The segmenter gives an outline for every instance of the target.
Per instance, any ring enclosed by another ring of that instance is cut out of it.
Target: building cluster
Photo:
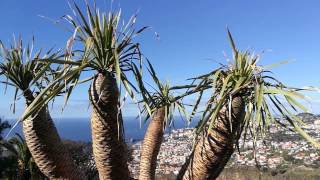
[[[308,143],[298,134],[280,126],[271,126],[266,137],[257,139],[256,144],[254,149],[252,138],[248,135],[244,144],[242,139],[239,140],[239,150],[234,153],[227,165],[227,167],[247,166],[256,166],[264,169],[289,168],[298,165],[302,165],[315,168],[320,168],[320,152],[309,143]],[[191,152],[193,137],[192,129],[189,128],[185,129],[172,130],[170,134],[166,134],[159,153],[156,173],[160,175],[169,174],[177,175],[181,167]],[[308,114],[299,114],[306,124],[302,126],[305,131],[320,142],[320,117]],[[132,145],[133,151],[132,155],[133,159],[129,166],[131,173],[136,177],[138,176],[139,170],[141,143],[143,142],[138,142]]]
[[[157,167],[156,174],[173,174],[177,175],[179,170],[189,155],[191,151],[192,147],[192,142],[193,136],[192,129],[188,128],[186,129],[182,129],[172,130],[169,134],[165,134],[163,143],[162,143],[158,157]],[[130,164],[129,167],[133,175],[138,175],[139,171],[140,162],[141,142],[138,142],[132,145],[133,151],[133,159]]]

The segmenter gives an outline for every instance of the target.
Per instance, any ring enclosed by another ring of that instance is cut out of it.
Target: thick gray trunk
[[[47,107],[43,107],[37,114],[28,118],[23,121],[23,131],[27,145],[34,160],[37,165],[43,174],[52,179],[64,179],[77,180],[85,177],[83,173],[77,169],[69,153],[63,145],[59,136],[56,128],[53,122],[47,109]],[[33,98],[32,94],[29,90],[25,95],[27,101],[27,105],[32,102]]]
[[[237,136],[240,132],[240,125],[243,121],[245,110],[245,106],[244,102],[242,98],[238,96],[233,98],[232,105],[232,119],[231,117],[232,127],[233,131],[231,131],[229,120],[229,115],[227,107],[222,108],[218,116],[212,129],[206,129],[199,138],[194,150],[185,163],[179,172],[178,179],[189,180],[193,180],[216,179],[224,168],[231,156],[234,151],[234,145],[238,138]]]
[[[155,178],[155,174],[157,162],[157,158],[161,145],[163,138],[164,131],[165,125],[165,109],[163,108],[159,108],[161,109],[156,110],[152,118],[145,135],[143,142],[141,154],[139,180],[154,180]]]
[[[100,179],[105,180],[124,180],[129,179],[129,172],[127,162],[128,158],[126,146],[123,133],[123,122],[121,114],[118,109],[118,102],[119,94],[115,78],[110,73],[104,74],[99,73],[95,78],[90,88],[89,93],[90,100],[93,110],[91,117],[91,125],[92,135],[93,151],[94,157],[99,174]]]

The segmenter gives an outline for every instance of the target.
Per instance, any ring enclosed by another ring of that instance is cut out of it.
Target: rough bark
[[[232,132],[230,127],[229,118],[228,108],[226,106],[221,109],[213,127],[209,130],[207,129],[203,132],[199,138],[195,148],[179,172],[178,179],[189,180],[193,180],[216,179],[224,168],[231,156],[234,151],[234,146],[236,141],[238,140],[237,135],[241,129],[240,125],[243,120],[245,111],[245,105],[243,99],[238,96],[233,98],[232,105],[232,116],[231,120],[232,124]]]
[[[154,180],[155,178],[155,173],[157,162],[157,158],[161,145],[163,138],[164,131],[165,125],[165,110],[164,108],[160,108],[154,112],[152,119],[149,125],[144,138],[142,147],[141,156],[140,167],[139,180]]]
[[[104,74],[100,73],[94,79],[89,91],[90,102],[91,102],[93,109],[91,119],[92,141],[94,157],[99,174],[100,179],[105,180],[105,179],[116,180],[124,180],[129,179],[129,172],[127,163],[128,157],[123,132],[123,123],[121,114],[118,109],[118,102],[119,94],[115,78],[109,73]]]
[[[63,145],[59,136],[56,128],[53,122],[47,109],[47,107],[43,107],[37,114],[32,116],[28,118],[23,121],[23,131],[27,145],[34,160],[37,165],[42,173],[51,179],[65,179],[76,180],[81,179],[86,176],[77,169],[71,157]],[[28,105],[32,102],[34,98],[30,90],[24,93]]]

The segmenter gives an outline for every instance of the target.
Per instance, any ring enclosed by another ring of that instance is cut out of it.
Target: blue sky
[[[125,20],[139,10],[138,21],[138,26],[151,26],[152,28],[146,32],[138,39],[144,53],[154,64],[162,80],[168,80],[173,84],[184,83],[187,78],[210,71],[217,66],[217,62],[225,63],[224,52],[231,57],[231,53],[226,34],[226,26],[229,27],[240,49],[252,49],[258,52],[267,51],[260,62],[264,65],[284,60],[289,60],[293,62],[273,69],[277,78],[290,85],[299,87],[311,85],[320,86],[319,70],[320,64],[320,2],[316,0],[311,0],[303,2],[298,0],[275,0],[261,1],[247,0],[241,1],[229,0],[219,1],[205,0],[199,1],[183,0],[163,0],[159,1],[141,0],[126,1],[122,0],[114,0],[113,5],[114,10],[121,7]],[[44,0],[23,1],[19,0],[1,0],[0,5],[0,12],[1,22],[0,39],[7,44],[11,43],[12,36],[21,34],[24,40],[30,40],[33,35],[36,39],[36,47],[48,48],[53,46],[63,48],[70,34],[52,23],[48,19],[58,19],[63,15],[72,13],[65,0],[58,0],[54,1]],[[59,107],[61,100],[57,101],[52,113],[56,117],[88,117],[90,113],[88,106],[87,92],[88,84],[78,87],[72,97],[66,110],[62,114]],[[4,95],[4,86],[0,87],[0,114],[7,118],[18,117],[24,108],[23,101],[19,102],[19,109],[14,116],[10,111],[9,107],[14,95],[9,91]],[[313,98],[312,109],[314,113],[320,113],[320,107],[318,107],[320,96],[314,93],[309,95]],[[96,0],[101,10],[109,10],[111,1]],[[125,115],[129,116],[135,114],[136,110],[132,105],[128,105]],[[160,39],[156,38],[155,33],[160,34]],[[39,15],[47,17],[42,19]],[[78,3],[83,4],[81,0]]]

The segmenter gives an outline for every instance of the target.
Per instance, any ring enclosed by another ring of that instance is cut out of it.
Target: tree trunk
[[[193,151],[179,172],[178,179],[189,180],[193,180],[216,179],[224,168],[234,151],[234,145],[238,140],[237,135],[241,133],[241,129],[240,125],[243,121],[245,112],[245,106],[244,102],[242,98],[237,96],[232,99],[232,116],[231,120],[232,124],[232,132],[231,130],[229,120],[229,115],[227,106],[223,107],[219,113],[214,125],[211,130],[206,129],[200,136],[194,150]]]
[[[154,180],[155,178],[155,173],[157,162],[157,157],[162,143],[165,126],[165,110],[162,106],[162,108],[156,110],[153,115],[152,119],[149,125],[144,138],[142,147],[141,156],[140,167],[139,180]]]
[[[126,144],[124,140],[123,123],[122,117],[120,111],[118,110],[119,98],[119,93],[115,78],[109,73],[104,74],[100,73],[94,79],[89,91],[90,102],[91,102],[93,109],[91,119],[92,141],[94,158],[99,174],[100,179],[105,180],[105,179],[116,180],[124,180],[129,179],[129,172],[127,163],[128,159]]]
[[[75,166],[71,157],[63,145],[59,136],[56,128],[53,122],[47,109],[47,107],[43,107],[37,114],[33,116],[33,115],[23,121],[23,131],[27,145],[34,160],[41,172],[51,179],[65,179],[76,180],[81,179],[85,176]],[[26,91],[24,95],[25,95],[28,105],[32,102],[34,98],[31,91]]]

